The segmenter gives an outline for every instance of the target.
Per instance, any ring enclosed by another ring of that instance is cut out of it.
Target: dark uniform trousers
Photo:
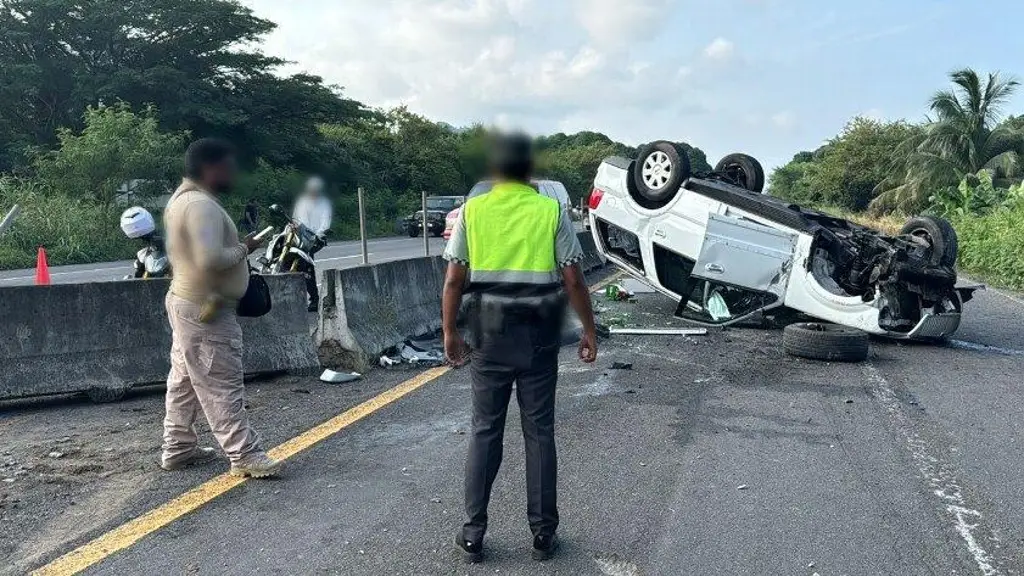
[[[465,540],[478,541],[483,538],[488,522],[487,510],[493,484],[503,458],[503,439],[508,408],[514,384],[519,407],[524,440],[527,480],[528,518],[533,535],[553,535],[559,524],[557,505],[557,459],[554,432],[555,395],[558,371],[559,334],[555,325],[540,326],[536,323],[518,322],[513,326],[506,325],[502,335],[491,338],[484,336],[472,352],[471,365],[473,420],[465,478],[465,501],[468,520],[463,529]]]

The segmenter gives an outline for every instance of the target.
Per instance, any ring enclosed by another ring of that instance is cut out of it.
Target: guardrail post
[[[368,245],[366,233],[366,227],[364,203],[364,191],[362,187],[358,187],[357,189],[358,201],[359,221],[362,256],[362,264],[364,265],[368,264]]]
[[[422,215],[422,229],[424,246],[425,256],[430,256],[429,241],[428,221],[427,214],[427,193],[423,190],[421,193]]]

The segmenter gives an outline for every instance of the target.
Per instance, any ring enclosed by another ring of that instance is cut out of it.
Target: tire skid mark
[[[915,464],[935,495],[941,503],[945,516],[951,520],[953,529],[959,534],[983,576],[1001,576],[1005,573],[997,566],[998,562],[984,546],[990,542],[994,548],[999,548],[999,540],[993,531],[984,525],[984,516],[980,511],[971,506],[964,494],[952,466],[935,455],[929,448],[926,441],[916,432],[912,421],[892,387],[873,365],[867,362],[862,370],[871,386],[873,395],[883,407],[891,422],[903,438]]]

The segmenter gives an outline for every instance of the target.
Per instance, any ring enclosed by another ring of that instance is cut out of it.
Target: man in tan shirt
[[[280,463],[270,459],[261,447],[258,436],[250,426],[245,406],[242,359],[242,334],[235,310],[248,285],[248,255],[261,244],[249,236],[240,241],[235,225],[216,198],[230,190],[236,177],[235,157],[232,146],[219,140],[204,139],[192,143],[186,154],[186,177],[169,201],[164,214],[167,248],[173,274],[165,305],[172,330],[171,368],[167,382],[162,469],[174,470],[213,459],[217,455],[212,448],[200,447],[194,424],[200,410],[205,414],[212,432],[231,463],[231,474],[258,477],[274,476],[279,470]]]

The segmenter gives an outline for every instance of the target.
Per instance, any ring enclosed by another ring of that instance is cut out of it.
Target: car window
[[[490,191],[493,187],[493,181],[482,181],[473,186],[473,187],[467,196],[467,199],[482,195]]]
[[[539,192],[543,195],[550,198],[555,198],[552,190],[549,184],[545,182],[539,182],[536,187],[537,187]]]
[[[559,182],[551,182],[550,185],[552,189],[554,194],[554,198],[559,201],[560,204],[565,205],[571,204],[567,191],[564,186]]]

